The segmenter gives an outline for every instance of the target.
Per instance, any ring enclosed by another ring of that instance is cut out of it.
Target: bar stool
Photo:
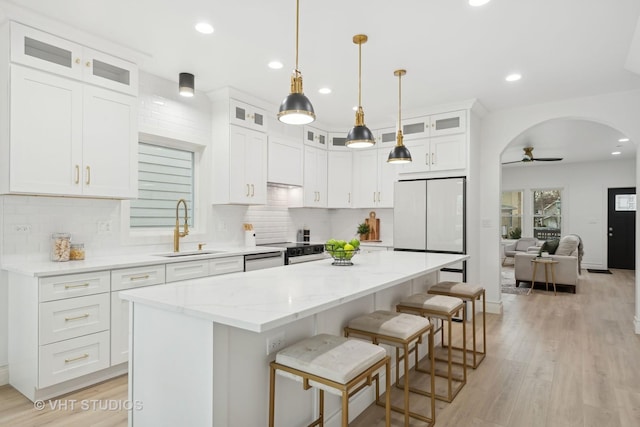
[[[472,349],[467,349],[473,356],[473,363],[468,366],[476,369],[480,363],[484,358],[486,354],[486,313],[485,290],[482,286],[476,286],[461,282],[456,282],[447,281],[440,282],[433,286],[428,291],[429,294],[450,296],[462,299],[464,301],[470,301],[472,306]],[[476,300],[478,300],[482,297],[482,326],[483,338],[482,351],[477,349],[476,336]],[[462,347],[452,347],[457,350],[462,350]]]
[[[374,379],[376,383],[376,402],[379,398],[379,370],[384,366],[386,374],[386,390],[390,390],[390,359],[383,348],[363,341],[325,334],[319,334],[296,343],[278,352],[275,361],[270,363],[269,416],[269,427],[274,427],[275,411],[275,385],[276,373],[302,382],[304,391],[314,386],[319,389],[319,416],[310,426],[324,426],[324,391],[341,396],[342,400],[342,427],[348,427],[348,405],[350,397],[365,387],[371,385]],[[386,426],[390,427],[390,393],[386,392]]]
[[[444,376],[435,371],[435,375],[442,377],[447,378],[448,387],[446,395],[435,394],[435,388],[433,391],[436,399],[451,402],[466,383],[467,372],[466,371],[466,314],[464,308],[464,302],[459,298],[451,297],[440,295],[432,295],[425,293],[417,293],[400,302],[396,307],[397,311],[407,313],[418,315],[423,317],[441,319],[441,326],[434,331],[434,334],[441,330],[442,336],[442,341],[444,344],[444,323],[446,320],[448,327],[447,336],[448,340],[447,351],[448,355],[447,360],[447,372]],[[462,378],[457,386],[453,389],[452,331],[452,318],[462,310],[463,359],[462,368]],[[424,372],[428,372],[417,368],[415,369]]]
[[[417,353],[417,345],[421,343],[423,335],[428,334],[428,345],[431,364],[430,372],[431,390],[435,389],[435,381],[434,377],[435,365],[433,347],[433,329],[429,320],[413,315],[380,310],[356,318],[350,321],[348,326],[344,328],[345,336],[363,338],[371,340],[373,344],[390,344],[396,348],[396,384],[399,384],[400,372],[400,361],[404,360],[404,408],[391,405],[391,409],[405,414],[405,426],[409,427],[409,416],[425,422],[431,427],[435,424],[435,394],[431,392],[431,417],[416,413],[410,411],[409,400],[409,353],[414,352],[416,356],[415,366],[418,366]],[[382,405],[377,399],[376,404]],[[399,349],[403,350],[401,355]]]

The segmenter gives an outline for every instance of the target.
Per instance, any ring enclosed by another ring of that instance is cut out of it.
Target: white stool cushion
[[[424,293],[418,293],[411,296],[405,300],[401,301],[399,305],[402,305],[419,308],[423,308],[446,316],[460,306],[464,302],[459,298],[440,295],[435,295]]]
[[[427,319],[422,317],[404,313],[400,313],[380,310],[356,318],[350,321],[348,325],[349,328],[377,334],[385,335],[405,340],[422,330],[429,327],[430,323]]]
[[[472,298],[478,295],[482,292],[484,288],[480,286],[471,285],[467,283],[446,281],[444,282],[440,282],[430,288],[428,292],[431,293],[432,291],[439,292],[444,292],[449,293],[468,298]]]
[[[386,350],[382,347],[359,340],[324,334],[319,334],[299,342],[278,352],[276,356],[276,362],[280,364],[343,384],[347,383],[372,365],[386,357]]]

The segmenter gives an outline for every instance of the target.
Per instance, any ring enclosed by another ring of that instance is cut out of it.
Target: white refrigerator
[[[465,193],[466,181],[464,177],[399,181],[395,183],[394,194],[394,249],[399,250],[404,250],[466,254],[465,233]]]

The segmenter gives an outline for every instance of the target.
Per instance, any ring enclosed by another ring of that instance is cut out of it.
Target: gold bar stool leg
[[[379,400],[379,372],[384,366],[386,375],[386,389],[390,391],[390,358],[382,347],[357,340],[325,334],[320,334],[301,341],[276,353],[276,360],[270,363],[269,410],[269,427],[275,427],[275,383],[277,371],[286,372],[302,382],[304,391],[314,386],[319,389],[319,417],[308,426],[324,426],[324,390],[342,397],[342,427],[347,427],[349,415],[348,410],[349,398],[376,381],[376,401]],[[390,427],[391,420],[390,415],[390,393],[387,393],[385,419],[386,427]],[[342,365],[331,364],[330,360],[341,360],[346,362]]]
[[[429,320],[420,317],[407,314],[379,310],[375,312],[352,319],[344,329],[345,335],[369,340],[375,344],[384,343],[396,347],[396,386],[403,389],[403,396],[404,404],[402,408],[391,405],[389,409],[404,414],[404,426],[409,427],[411,417],[426,422],[429,427],[435,425],[435,393],[418,390],[410,386],[409,376],[410,370],[409,364],[411,352],[415,352],[416,358],[416,368],[418,357],[418,347],[422,342],[422,337],[428,333],[429,356],[432,366],[435,362],[433,348],[433,328]],[[410,392],[415,392],[430,397],[431,417],[412,412],[410,408]],[[400,382],[400,361],[404,362],[403,371],[404,380],[401,387]],[[435,382],[434,378],[435,368],[429,372],[431,379],[431,391],[433,391]],[[390,399],[391,389],[388,387],[386,397]],[[380,405],[378,393],[376,403]],[[389,387],[391,382],[389,373]]]
[[[472,353],[472,364],[467,365],[475,369],[483,361],[486,354],[486,301],[485,288],[460,282],[441,282],[429,288],[428,293],[434,295],[441,295],[459,298],[466,302],[471,302],[472,310],[472,348],[466,351]],[[476,301],[482,300],[482,350],[480,350],[477,341],[476,308]],[[462,347],[454,346],[454,350],[462,350]]]

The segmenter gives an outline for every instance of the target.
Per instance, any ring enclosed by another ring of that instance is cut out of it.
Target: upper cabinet
[[[10,26],[11,36],[10,61],[38,69],[87,82],[99,86],[137,96],[138,86],[138,70],[135,64],[50,34],[12,21]]]
[[[433,137],[456,134],[465,133],[467,128],[466,121],[466,116],[467,112],[464,110],[445,113],[430,116],[430,123],[431,127],[429,136]]]
[[[342,132],[332,132],[328,134],[329,142],[329,149],[336,151],[346,151],[350,150],[346,145],[347,134]]]
[[[12,22],[10,27],[11,59],[16,61],[7,67],[9,86],[0,88],[0,98],[9,105],[1,109],[4,122],[9,124],[1,135],[2,166],[1,191],[5,194],[25,194],[119,198],[137,198],[137,97],[128,94],[137,92],[137,72],[134,65],[129,63],[129,86],[123,90],[113,91],[114,81],[97,75],[106,73],[98,70],[93,60],[87,70],[76,65],[77,53],[93,51],[49,34]],[[106,64],[104,54],[93,56],[101,64]]]
[[[266,113],[263,109],[238,101],[234,99],[230,99],[229,103],[230,113],[229,112],[230,123],[233,124],[251,129],[264,132],[267,130],[267,126]]]
[[[304,149],[304,176],[303,207],[327,207],[327,190],[328,168],[327,151],[319,148],[306,146]]]
[[[392,148],[396,143],[396,139],[397,131],[395,127],[391,127],[387,128],[381,129],[374,131],[376,138],[376,145],[379,147],[387,147]]]
[[[353,176],[352,151],[328,151],[328,157],[327,206],[330,208],[349,208],[353,206],[353,189],[352,191]]]
[[[320,130],[311,126],[304,126],[304,143],[307,145],[314,146],[320,148],[327,149],[328,138],[328,134],[326,131]]]
[[[359,151],[353,153],[353,207],[358,208],[389,208],[393,207],[393,199],[394,183],[398,177],[398,165],[387,163],[388,153],[386,149],[367,149]]]
[[[268,174],[267,178],[268,182],[296,186],[303,186],[303,150],[304,146],[297,140],[284,137],[274,136],[268,136]]]

